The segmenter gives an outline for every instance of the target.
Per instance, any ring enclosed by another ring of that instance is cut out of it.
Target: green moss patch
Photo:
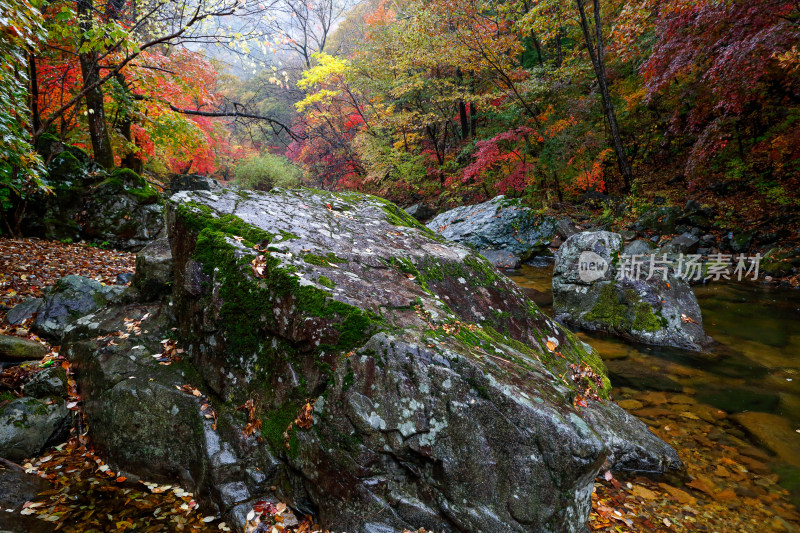
[[[184,221],[198,234],[194,257],[203,267],[203,271],[219,284],[219,296],[223,302],[220,319],[225,329],[226,351],[232,356],[257,356],[261,368],[266,375],[274,365],[276,358],[293,359],[295,349],[281,340],[277,348],[273,347],[269,330],[274,328],[274,302],[290,297],[294,300],[295,314],[299,317],[317,317],[329,319],[332,328],[340,332],[334,345],[319,344],[309,356],[319,360],[318,353],[323,352],[345,353],[362,344],[383,322],[379,316],[331,298],[329,291],[312,286],[301,286],[294,267],[281,265],[280,260],[265,253],[265,267],[261,279],[253,276],[251,263],[254,256],[246,252],[256,245],[265,246],[273,239],[273,235],[249,224],[232,215],[215,216],[209,208],[194,204],[182,204],[177,208]],[[330,253],[324,260],[340,262],[344,260]],[[244,250],[233,243],[235,237],[240,239]]]
[[[654,313],[650,305],[640,299],[635,290],[627,288],[621,296],[613,284],[605,284],[602,289],[599,296],[592,309],[582,317],[587,320],[597,322],[617,331],[635,330],[640,331],[654,332],[663,329],[666,325],[666,320]]]

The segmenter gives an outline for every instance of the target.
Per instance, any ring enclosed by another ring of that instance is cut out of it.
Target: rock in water
[[[578,395],[607,394],[603,364],[593,349],[541,313],[515,286],[469,249],[443,241],[394,205],[373,197],[308,190],[249,193],[233,191],[178,193],[168,205],[168,225],[175,270],[175,304],[181,338],[186,339],[191,361],[210,389],[236,406],[255,397],[266,445],[289,464],[281,495],[293,503],[312,501],[325,527],[341,530],[367,530],[379,526],[494,532],[583,530],[589,511],[592,480],[604,463],[656,471],[681,464],[673,450],[612,402],[588,400],[587,408],[573,408]],[[569,380],[571,363],[598,377],[596,383]]]
[[[524,206],[517,200],[506,199],[501,195],[481,204],[460,207],[441,213],[428,223],[426,227],[452,241],[467,244],[480,251],[487,250],[502,250],[519,256],[524,262],[537,254],[547,251],[548,246],[558,237],[565,239],[576,230],[569,219],[559,219],[539,214]]]
[[[564,324],[589,330],[606,332],[639,342],[702,351],[712,342],[703,329],[701,311],[695,295],[687,282],[675,276],[674,268],[667,268],[666,280],[661,271],[655,271],[649,280],[649,263],[642,265],[641,271],[631,270],[629,276],[618,276],[623,260],[623,240],[619,234],[602,231],[576,234],[569,238],[557,252],[553,276],[553,294],[556,319]]]

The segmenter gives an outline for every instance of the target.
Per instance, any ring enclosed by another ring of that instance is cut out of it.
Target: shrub
[[[304,176],[303,171],[294,165],[285,157],[267,153],[262,155],[252,157],[241,162],[235,169],[235,183],[244,188],[264,191],[268,191],[274,187],[293,188],[299,186]]]

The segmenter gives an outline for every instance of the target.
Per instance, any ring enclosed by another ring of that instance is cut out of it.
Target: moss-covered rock
[[[100,242],[106,242],[113,247],[132,250],[139,250],[148,243],[164,235],[163,199],[157,190],[136,173],[128,169],[115,169],[108,177],[92,188],[84,209],[85,214],[81,218],[82,234],[85,239]]]
[[[704,333],[700,308],[689,284],[676,276],[674,269],[666,265],[666,278],[662,271],[654,271],[650,277],[649,255],[629,254],[629,248],[623,249],[623,241],[619,234],[600,231],[576,234],[565,242],[556,255],[553,282],[554,308],[557,320],[571,326],[614,334],[634,341],[659,345],[675,346],[692,350],[704,350],[712,340]],[[639,258],[638,266],[633,263],[634,258]],[[619,274],[624,268],[626,275]]]
[[[290,466],[274,483],[283,499],[304,508],[310,502],[327,528],[360,531],[372,527],[450,529],[455,520],[461,529],[490,532],[578,530],[583,527],[590,507],[591,481],[605,461],[620,467],[660,470],[681,464],[672,450],[609,400],[588,400],[588,407],[575,409],[577,394],[604,397],[609,387],[598,353],[539,311],[520,289],[469,248],[444,242],[395,206],[371,196],[311,190],[274,190],[267,194],[225,190],[180,192],[167,201],[167,216],[175,276],[173,295],[180,342],[203,390],[230,408],[252,400],[261,423],[264,448]],[[568,377],[575,367],[589,367],[598,380],[575,382]],[[295,423],[307,402],[313,402],[313,424]]]
[[[109,172],[99,167],[78,147],[62,145],[52,138],[42,140],[44,148],[54,153],[44,181],[50,189],[50,193],[40,193],[30,202],[23,226],[25,234],[55,240],[75,242],[82,240],[98,242],[112,247],[137,251],[164,233],[163,201],[159,192],[143,178],[129,169],[117,169]]]
[[[70,415],[62,400],[53,403],[28,397],[23,397],[12,401],[0,408],[0,457],[14,461],[18,461],[35,456],[47,446],[63,442],[68,437],[70,424]]]
[[[35,360],[40,359],[47,353],[46,347],[41,343],[14,336],[0,335],[0,361],[14,361],[14,362]]]

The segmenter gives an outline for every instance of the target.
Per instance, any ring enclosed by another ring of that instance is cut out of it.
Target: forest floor
[[[725,432],[732,424],[724,413],[688,403],[683,395],[615,389],[615,397],[644,421],[657,434],[675,448],[687,467],[684,473],[659,477],[628,476],[606,473],[596,479],[589,526],[592,531],[723,532],[800,531],[800,515],[791,502],[789,493],[777,484],[778,478],[766,465],[770,457],[760,449]],[[215,514],[205,514],[191,493],[178,486],[128,481],[122,473],[115,472],[93,451],[80,409],[80,399],[74,380],[70,379],[70,403],[75,413],[71,441],[24,461],[20,467],[49,481],[53,486],[26,504],[21,514],[41,525],[43,531],[87,532],[94,531],[223,531],[231,529]],[[5,311],[29,296],[40,296],[41,290],[66,274],[78,274],[111,284],[119,274],[133,272],[134,254],[103,250],[80,244],[64,244],[31,239],[0,239],[0,334],[15,335],[43,342],[49,353],[36,365],[7,368],[0,373],[0,391],[20,396],[22,384],[34,373],[51,364],[61,364],[72,377],[70,363],[52,346],[29,331],[25,325],[11,326],[5,322]],[[297,521],[286,505],[261,503],[253,512],[248,531],[309,533],[317,530],[309,517]]]

